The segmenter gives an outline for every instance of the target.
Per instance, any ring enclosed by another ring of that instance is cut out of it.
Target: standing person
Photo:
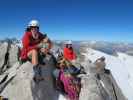
[[[30,59],[32,64],[33,64],[34,68],[33,66],[34,73],[35,71],[34,78],[35,80],[39,79],[41,75],[40,74],[41,70],[40,72],[40,67],[38,65],[38,55],[41,48],[39,48],[39,45],[42,40],[46,38],[48,38],[46,34],[43,35],[39,30],[39,22],[36,20],[31,20],[28,25],[25,33],[22,39],[23,48],[22,49],[20,57],[22,61],[23,60],[25,61],[29,59]],[[49,45],[49,50],[51,47],[51,43],[52,45],[51,41],[49,41],[50,47]]]
[[[63,52],[64,58],[70,61],[76,60],[76,54],[73,49],[72,45],[72,41],[67,41],[65,44],[65,46],[63,50]]]

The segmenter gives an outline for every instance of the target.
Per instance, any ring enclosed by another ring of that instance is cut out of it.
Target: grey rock
[[[32,76],[28,74],[31,74],[32,72],[31,73],[32,69],[32,65],[30,63],[26,63],[22,65],[19,69],[20,70],[17,70],[15,74],[16,74],[16,75],[12,81],[6,86],[4,90],[1,94],[2,94],[2,96],[6,97],[12,100],[33,100],[32,97],[30,86],[30,80]]]
[[[96,79],[94,76],[91,76],[87,77],[89,76],[84,76],[82,79],[82,86],[80,95],[79,100],[103,100],[103,98],[101,96],[100,91],[97,84]]]
[[[42,75],[44,79],[45,80],[40,81],[39,83],[35,83],[32,78],[33,78],[33,65],[31,63],[27,62],[20,66],[21,67],[16,67],[17,71],[15,76],[5,88],[1,95],[10,99],[11,100],[58,100],[58,96],[59,96],[58,92],[55,90],[54,85],[54,81],[52,75],[52,73],[55,67],[55,65],[51,56],[50,56],[47,58],[46,56],[45,61],[46,61],[45,65],[40,65],[41,67]],[[9,73],[11,71],[10,69]]]
[[[2,84],[7,76],[7,74],[4,74],[0,75],[0,84]]]
[[[19,63],[18,61],[15,65],[14,63],[14,66],[8,70],[8,71],[3,74],[7,76],[3,77],[6,78],[2,80],[3,82],[1,82],[0,87],[0,94],[12,80],[16,75],[17,73],[17,68],[19,67]],[[4,80],[5,81],[3,81],[3,80]]]
[[[126,100],[121,91],[119,87],[115,81],[112,75],[110,74],[108,74],[104,73],[105,64],[101,64],[100,62],[100,66],[97,66],[97,64],[87,61],[89,60],[83,56],[81,65],[84,66],[85,70],[87,73],[87,75],[81,76],[82,79],[81,83],[82,81],[82,86],[80,94],[79,100]],[[100,78],[97,77],[98,74]]]
[[[11,44],[9,51],[9,62],[8,66],[10,66],[10,67],[14,65],[18,60],[19,56],[18,58],[19,51],[19,47],[15,45]]]
[[[8,43],[4,42],[6,43],[1,44],[0,47],[0,75],[1,73],[6,61],[7,61],[6,57],[8,56],[7,51],[8,53]]]

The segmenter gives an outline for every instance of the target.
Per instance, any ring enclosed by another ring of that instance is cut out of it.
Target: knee
[[[30,51],[30,54],[33,55],[37,55],[38,54],[37,50],[34,49]]]
[[[32,52],[34,55],[36,53],[37,55],[37,50],[33,49]]]

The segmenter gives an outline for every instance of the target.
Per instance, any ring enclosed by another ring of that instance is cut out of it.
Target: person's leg
[[[34,76],[33,79],[36,83],[38,83],[42,80],[41,73],[41,67],[39,66],[38,59],[38,54],[37,50],[31,50],[28,54],[28,56],[31,60],[31,62],[33,65]]]
[[[37,65],[38,63],[38,54],[37,50],[34,49],[28,52],[28,56],[31,60],[31,62],[33,65]]]

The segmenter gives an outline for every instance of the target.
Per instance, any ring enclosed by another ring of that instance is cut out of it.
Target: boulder
[[[101,95],[100,92],[99,88],[97,84],[96,78],[93,76],[84,76],[82,79],[81,84],[82,82],[82,86],[80,94],[79,100],[104,100]]]
[[[35,83],[32,78],[33,78],[33,65],[29,62],[24,63],[24,64],[19,67],[17,67],[16,74],[15,76],[5,88],[1,94],[1,95],[10,99],[11,100],[58,100],[59,96],[59,93],[55,90],[54,85],[54,81],[52,75],[52,73],[54,69],[55,65],[53,59],[51,55],[44,57],[45,63],[45,65],[40,65],[41,67],[42,75],[44,79],[45,80],[40,81],[39,83]]]
[[[16,62],[12,68],[11,68],[1,76],[4,76],[2,80],[1,79],[0,88],[0,93],[7,87],[5,86],[9,86],[8,85],[16,75],[17,74],[17,70],[19,66],[19,62],[17,62],[17,64]]]
[[[8,47],[9,47],[8,43],[4,42],[6,43],[1,44],[0,47],[0,73],[1,75],[2,71],[7,63],[8,55]]]
[[[121,91],[117,92],[119,90],[117,84],[113,82],[114,80],[109,73],[104,73],[104,68],[106,67],[101,65],[106,65],[104,64],[100,64],[101,66],[97,66],[97,64],[91,62],[90,63],[88,59],[84,58],[84,59],[81,64],[82,64],[83,67],[84,65],[85,70],[87,73],[87,75],[83,75],[81,78],[82,87],[81,90],[79,100],[126,100],[121,97],[122,99],[119,99],[118,96],[120,97],[122,95],[118,94],[121,93],[119,92]]]
[[[7,74],[3,74],[1,75],[0,76],[0,84],[2,84],[6,78],[7,76]]]
[[[9,51],[9,61],[8,66],[12,67],[10,66],[13,66],[17,61],[18,63],[19,58],[18,60],[19,56],[18,58],[19,52],[19,47],[15,45],[11,44]]]

